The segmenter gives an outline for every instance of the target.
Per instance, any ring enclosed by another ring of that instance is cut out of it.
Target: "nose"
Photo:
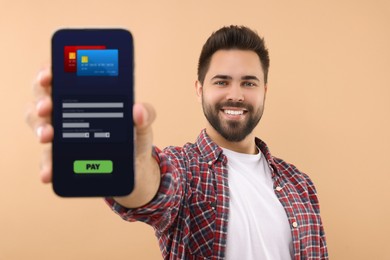
[[[243,102],[244,100],[244,95],[242,87],[238,84],[231,84],[229,88],[228,89],[228,93],[226,97],[227,100],[232,101],[239,102]]]

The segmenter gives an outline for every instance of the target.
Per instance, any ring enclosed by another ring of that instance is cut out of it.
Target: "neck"
[[[256,154],[258,153],[258,149],[256,147],[254,134],[252,133],[245,137],[242,141],[236,142],[229,141],[227,140],[216,131],[213,127],[209,126],[207,128],[206,126],[206,131],[210,138],[219,146],[239,153],[252,154]]]

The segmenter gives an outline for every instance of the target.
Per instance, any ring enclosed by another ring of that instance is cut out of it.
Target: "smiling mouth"
[[[246,117],[247,113],[249,113],[252,109],[250,105],[246,105],[241,102],[236,102],[228,101],[230,102],[226,102],[218,104],[216,108],[219,110],[222,115],[224,115],[226,119],[236,120],[240,120]]]
[[[245,115],[248,111],[247,109],[239,107],[231,107],[227,108],[222,108],[221,111],[230,118],[233,119],[238,119]]]
[[[242,115],[247,111],[241,110],[235,110],[226,109],[222,110],[225,114],[232,115]]]

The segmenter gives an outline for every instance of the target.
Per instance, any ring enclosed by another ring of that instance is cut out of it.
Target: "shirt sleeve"
[[[161,232],[169,228],[176,218],[178,213],[183,192],[182,177],[179,171],[172,161],[173,159],[156,147],[153,147],[153,156],[160,166],[161,180],[159,189],[155,197],[147,204],[138,208],[134,208],[132,209],[124,207],[118,203],[112,198],[106,198],[105,200],[112,210],[125,220],[130,222],[141,221],[154,227],[156,230]]]

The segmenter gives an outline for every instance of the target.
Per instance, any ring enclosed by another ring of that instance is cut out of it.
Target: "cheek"
[[[263,105],[265,100],[265,92],[264,91],[253,93],[248,93],[249,95],[247,97],[247,101],[256,106],[256,105],[259,106]]]
[[[203,93],[202,102],[208,104],[215,104],[222,101],[224,97],[223,93],[215,91],[208,91]]]
[[[255,94],[253,93],[252,95],[248,95],[246,98],[246,102],[256,107],[261,106],[263,105],[264,101],[264,96],[262,95]]]

